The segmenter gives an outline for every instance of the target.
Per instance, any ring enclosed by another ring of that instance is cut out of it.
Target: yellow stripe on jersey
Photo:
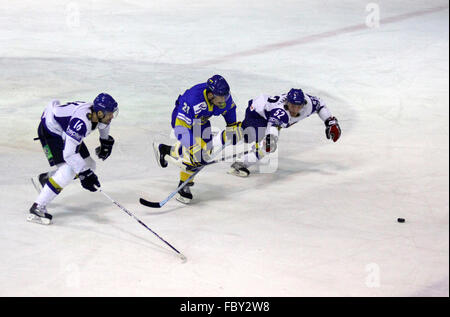
[[[208,106],[208,111],[211,112],[213,111],[213,105],[211,105],[207,97],[206,90],[206,88],[203,93],[204,97],[205,100]]]
[[[176,118],[175,125],[176,126],[182,126],[187,128],[190,129],[192,128],[192,126],[188,124],[184,121],[178,118]]]

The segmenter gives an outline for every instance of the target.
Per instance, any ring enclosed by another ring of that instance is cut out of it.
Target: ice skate
[[[231,169],[228,172],[228,174],[234,175],[240,177],[248,177],[250,173],[250,172],[245,165],[241,162],[235,162],[231,165]]]
[[[27,218],[28,221],[40,224],[47,225],[51,224],[52,216],[47,211],[45,206],[41,206],[34,202],[29,211],[30,213],[28,217]]]
[[[192,182],[190,183],[188,183],[185,187],[178,191],[178,193],[176,199],[180,202],[185,204],[189,204],[193,198],[193,196],[189,188],[195,184]],[[181,180],[178,186],[179,186],[183,183]]]
[[[41,186],[41,188],[43,188],[48,180],[49,178],[48,172],[44,172],[46,173],[39,174],[38,179]]]
[[[154,141],[153,146],[155,157],[157,162],[160,167],[165,168],[168,166],[168,162],[166,161],[164,157],[167,155],[170,155],[171,146],[163,144],[159,144],[155,142]]]
[[[49,178],[48,172],[44,172],[46,173],[39,174],[37,178],[32,177],[31,180],[32,183],[38,194],[39,193],[40,193],[45,184]]]

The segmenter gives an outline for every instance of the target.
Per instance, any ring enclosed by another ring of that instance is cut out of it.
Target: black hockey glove
[[[272,153],[276,151],[277,147],[277,145],[278,137],[274,135],[270,134],[267,134],[265,138],[265,151],[268,153]]]
[[[82,187],[93,192],[97,191],[97,188],[94,186],[100,187],[100,183],[99,183],[97,175],[90,169],[87,170],[78,174],[81,182]]]
[[[113,145],[114,143],[114,138],[111,136],[109,136],[107,140],[103,139],[100,138],[100,142],[101,146],[97,147],[95,150],[98,157],[103,160],[107,159],[111,154]]]
[[[341,130],[339,124],[338,125],[338,120],[334,117],[330,117],[325,121],[326,129],[326,135],[327,139],[331,139],[335,142],[338,140],[341,134]]]

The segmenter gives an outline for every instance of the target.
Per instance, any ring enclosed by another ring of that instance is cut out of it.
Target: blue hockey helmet
[[[96,112],[100,111],[107,112],[117,113],[118,111],[118,105],[116,101],[109,94],[105,93],[100,93],[95,99],[93,103],[93,110]]]
[[[230,88],[228,84],[224,78],[219,75],[215,75],[208,79],[207,84],[207,89],[215,95],[220,96],[228,96],[230,92]]]
[[[293,88],[288,92],[287,97],[287,101],[293,104],[298,105],[305,105],[307,102],[304,95],[303,91],[300,89],[295,89]]]

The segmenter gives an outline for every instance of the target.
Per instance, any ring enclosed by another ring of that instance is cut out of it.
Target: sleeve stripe
[[[175,122],[175,126],[180,126],[185,127],[189,129],[193,128],[192,127],[192,126],[188,124],[184,121],[178,118],[177,118]]]
[[[192,119],[188,118],[188,117],[181,113],[178,113],[177,118],[179,118],[179,119],[184,121],[189,125],[193,124],[192,123]]]

